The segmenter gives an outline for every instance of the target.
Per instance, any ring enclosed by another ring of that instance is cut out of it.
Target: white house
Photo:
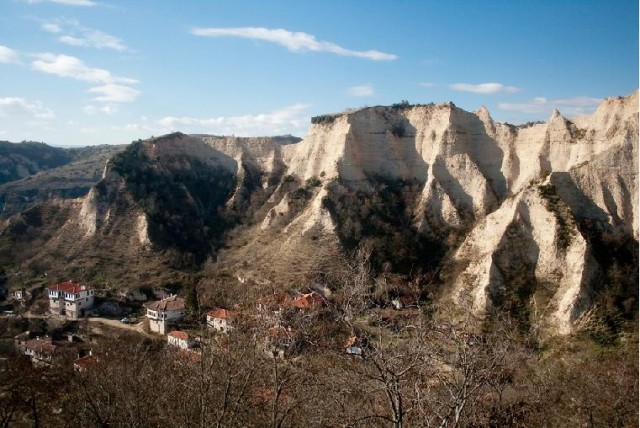
[[[168,344],[185,350],[189,349],[193,347],[195,343],[186,332],[173,330],[167,334],[167,340]]]
[[[170,327],[181,320],[184,316],[185,300],[174,295],[172,295],[164,299],[146,304],[147,313],[146,315],[149,320],[150,331],[161,334],[166,334]]]
[[[233,329],[231,321],[234,315],[234,313],[225,309],[218,309],[207,313],[207,325],[218,331],[225,333]]]
[[[66,282],[53,285],[48,288],[48,293],[50,305],[50,312],[54,314],[63,315],[71,319],[77,319],[84,316],[92,307],[94,302],[94,292],[90,287],[70,282]]]

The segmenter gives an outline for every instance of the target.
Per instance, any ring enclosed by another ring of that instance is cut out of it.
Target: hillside
[[[0,217],[7,218],[37,204],[55,198],[70,199],[85,196],[92,186],[100,180],[107,160],[112,156],[124,150],[124,146],[94,146],[67,149],[51,147],[41,143],[0,143],[0,163],[6,167],[2,171],[7,172],[0,180],[0,203],[2,209]]]
[[[614,331],[634,317],[637,309],[638,223],[638,92],[629,96],[606,99],[592,116],[567,119],[556,110],[547,122],[518,126],[494,122],[486,108],[470,113],[448,104],[376,106],[343,114],[314,118],[310,132],[302,141],[175,134],[133,143],[109,161],[102,179],[82,200],[56,203],[70,215],[36,252],[5,254],[7,270],[18,263],[32,275],[80,276],[83,280],[127,286],[130,282],[156,283],[187,274],[248,278],[245,292],[259,293],[266,283],[279,288],[325,285],[340,292],[332,276],[356,248],[367,250],[374,272],[399,295],[445,303],[450,307],[467,308],[482,319],[506,312],[519,321],[523,329],[547,335],[565,334],[596,325]],[[8,232],[21,224],[35,236],[47,221],[32,222],[24,214],[11,220]],[[25,240],[24,236],[5,234],[5,239]],[[401,285],[415,280],[418,290]]]

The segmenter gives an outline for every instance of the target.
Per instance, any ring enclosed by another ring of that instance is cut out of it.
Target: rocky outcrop
[[[373,107],[317,119],[302,142],[291,138],[249,138],[175,134],[135,143],[108,163],[104,178],[89,192],[69,227],[77,227],[86,240],[99,240],[109,236],[124,236],[128,246],[142,252],[175,250],[199,262],[215,256],[221,265],[239,263],[265,266],[264,271],[278,274],[300,273],[296,280],[313,277],[332,256],[366,242],[374,251],[372,261],[378,269],[394,269],[401,273],[439,272],[444,298],[483,317],[504,310],[524,321],[529,328],[548,334],[572,333],[596,303],[617,259],[601,251],[604,242],[638,238],[638,94],[605,100],[593,115],[568,119],[555,110],[547,122],[515,126],[494,121],[485,106],[472,114],[451,104]],[[637,250],[635,264],[629,275],[637,277]],[[239,233],[226,234],[241,224]]]

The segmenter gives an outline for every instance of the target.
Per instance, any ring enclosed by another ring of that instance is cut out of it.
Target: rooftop
[[[52,285],[48,288],[51,291],[60,291],[68,293],[74,293],[72,294],[78,293],[81,291],[85,291],[90,290],[90,287],[69,281],[61,283]]]
[[[24,343],[24,348],[38,353],[45,354],[52,354],[56,351],[58,347],[50,340],[46,339],[32,339]]]
[[[86,369],[97,361],[95,357],[91,355],[88,355],[74,360],[74,364],[82,369]]]
[[[176,338],[180,340],[184,340],[187,341],[189,340],[189,336],[186,332],[173,330],[174,331],[169,332],[168,335],[168,336]]]
[[[152,302],[145,305],[147,309],[158,311],[171,311],[184,309],[185,305],[184,299],[180,298],[175,295],[170,296],[170,297],[157,301]]]
[[[207,317],[215,318],[224,319],[232,318],[235,315],[234,312],[226,310],[227,309],[216,309],[218,310],[213,310],[206,313]]]

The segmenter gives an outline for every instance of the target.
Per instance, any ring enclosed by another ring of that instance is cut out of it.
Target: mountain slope
[[[42,253],[61,254],[80,266],[86,253],[101,254],[105,271],[110,269],[109,254],[118,254],[134,260],[129,267],[118,265],[118,276],[134,278],[143,265],[150,275],[166,275],[166,269],[196,270],[206,262],[217,272],[253,279],[257,285],[269,280],[280,285],[308,286],[323,279],[353,249],[367,247],[375,270],[410,277],[420,274],[431,277],[441,299],[485,317],[507,310],[527,328],[546,334],[564,334],[574,331],[604,313],[629,318],[637,307],[637,271],[638,203],[637,198],[638,93],[605,100],[593,115],[568,120],[555,110],[548,122],[517,126],[494,122],[485,107],[472,114],[450,104],[410,106],[406,104],[367,108],[345,114],[317,117],[306,139],[241,138],[175,134],[135,143],[108,163],[104,177],[74,208],[68,222],[45,246]],[[39,255],[22,262],[35,263]]]
[[[110,146],[106,145],[67,149],[51,147],[41,143],[0,143],[0,163],[5,165],[5,173],[12,169],[15,173],[2,176],[8,181],[0,183],[0,217],[7,218],[39,203],[55,198],[71,199],[81,197],[87,194],[91,187],[101,179],[107,159],[123,150],[125,146]]]

